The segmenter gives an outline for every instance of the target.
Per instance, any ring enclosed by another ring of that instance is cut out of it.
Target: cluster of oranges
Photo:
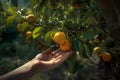
[[[96,47],[93,49],[93,53],[96,54],[100,55],[103,61],[107,62],[111,61],[112,56],[111,55],[109,52],[102,51],[102,48],[100,47]]]
[[[55,41],[58,45],[59,44],[61,50],[66,51],[67,51],[71,49],[71,44],[69,40],[67,38],[64,32],[58,31],[60,32],[56,32],[54,36],[54,43]]]
[[[54,36],[54,43],[55,41],[58,45],[59,44],[61,50],[66,51],[70,50],[71,49],[71,45],[70,41],[66,38],[66,36],[64,32],[58,31],[60,32],[56,32]],[[102,48],[97,46],[97,47],[94,48],[93,51],[94,54],[100,55],[103,61],[107,62],[111,61],[112,55],[108,52],[103,51]]]
[[[30,15],[25,16],[25,20],[29,23],[34,23],[36,20],[35,16],[32,14],[28,14]],[[31,38],[32,36],[32,32],[30,31],[26,31],[26,36],[27,38]],[[20,32],[22,32],[22,27],[20,22],[17,26],[17,30]]]

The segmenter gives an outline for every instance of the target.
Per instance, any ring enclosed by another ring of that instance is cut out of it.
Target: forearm
[[[36,73],[32,70],[32,67],[33,63],[34,62],[30,61],[28,62],[22,66],[4,75],[0,77],[0,80],[27,80]]]

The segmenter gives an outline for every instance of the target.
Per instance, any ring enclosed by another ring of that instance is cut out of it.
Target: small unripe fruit
[[[26,34],[27,38],[31,38],[32,36],[32,32],[31,31],[27,31]]]
[[[36,20],[34,15],[33,14],[29,14],[31,15],[26,16],[26,20],[31,23],[34,23],[35,21]]]
[[[101,47],[95,47],[93,50],[94,55],[95,54],[99,54],[101,51],[102,50]]]

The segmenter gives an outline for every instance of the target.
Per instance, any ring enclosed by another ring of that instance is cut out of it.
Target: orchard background
[[[120,36],[119,38],[120,30],[120,8],[119,3],[120,1],[114,0],[0,0],[0,56],[0,75],[4,74],[22,65],[26,62],[30,60],[37,54],[49,47],[51,47],[55,49],[59,47],[53,40],[53,36],[57,31],[61,31],[65,33],[67,37],[70,41],[72,45],[72,49],[74,50],[74,53],[61,65],[57,68],[53,70],[43,73],[37,74],[30,80],[119,80],[120,68],[119,69],[120,63]],[[35,16],[33,17],[29,20],[28,19],[29,14]],[[104,52],[110,54],[108,55],[103,57]]]

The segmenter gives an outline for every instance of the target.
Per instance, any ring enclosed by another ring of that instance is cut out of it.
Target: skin
[[[0,77],[0,80],[28,80],[34,75],[40,72],[43,72],[51,70],[55,68],[65,61],[73,51],[71,50],[66,52],[61,50],[62,49],[58,49],[54,51],[53,52],[51,48],[49,48],[47,49],[41,53],[35,56],[35,58],[34,58],[30,61],[26,63],[22,66],[10,72],[5,74]]]

